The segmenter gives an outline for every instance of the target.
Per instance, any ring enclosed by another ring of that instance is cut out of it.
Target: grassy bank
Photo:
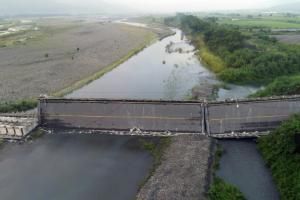
[[[300,199],[300,138],[300,115],[292,116],[290,120],[284,123],[276,130],[270,135],[260,138],[258,144],[259,148],[271,171],[280,193],[282,200],[293,200]]]
[[[203,35],[195,35],[188,37],[191,38],[193,45],[199,50],[197,53],[198,58],[206,67],[212,71],[217,74],[223,71],[225,68],[226,67],[224,61],[218,56],[211,51],[209,49],[205,43],[203,39]]]
[[[300,94],[300,75],[296,75],[296,76],[287,77],[287,76],[282,77],[274,80],[273,82],[268,85],[267,85],[265,89],[261,90],[254,94],[249,97],[261,97],[276,96],[289,95]]]
[[[149,178],[153,176],[154,173],[157,168],[161,163],[162,162],[162,158],[166,149],[170,146],[171,142],[171,138],[169,137],[165,137],[163,138],[159,138],[159,140],[157,141],[150,141],[142,139],[140,141],[140,147],[145,150],[149,152],[152,155],[153,159],[153,163],[150,172],[149,172],[147,177],[140,183],[139,188],[141,189],[149,179]]]
[[[30,99],[26,100],[22,100],[11,102],[0,102],[0,113],[18,112],[21,112],[26,111],[32,109],[34,109],[37,105],[38,104],[37,100],[33,99]]]
[[[212,164],[213,172],[213,183],[212,183],[208,192],[208,198],[211,200],[246,200],[242,193],[234,186],[225,182],[225,181],[220,178],[216,176],[215,172],[219,169],[220,166],[219,163],[223,153],[222,147],[218,145],[214,157],[213,166]]]
[[[216,177],[215,179],[214,177],[214,181],[210,189],[209,194],[209,199],[212,200],[246,200],[246,199],[240,191],[234,186],[227,183],[221,179]]]
[[[101,77],[112,70],[120,65],[129,59],[133,56],[137,54],[145,48],[156,41],[157,40],[157,36],[153,33],[149,33],[149,34],[146,40],[145,39],[145,43],[138,47],[132,50],[126,55],[119,60],[113,63],[99,71],[86,78],[81,80],[74,83],[70,86],[60,91],[53,93],[52,96],[57,97],[62,97],[66,95],[71,93],[76,90],[79,89],[95,80],[99,79]]]

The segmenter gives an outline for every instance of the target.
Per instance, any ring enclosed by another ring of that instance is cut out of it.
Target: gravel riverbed
[[[205,194],[207,186],[208,179],[207,177],[209,169],[210,152],[212,140],[204,136],[179,136],[172,138],[172,143],[166,151],[161,164],[156,170],[153,175],[141,189],[137,196],[137,200],[180,200],[185,199],[192,200],[197,199],[205,200],[206,198]]]

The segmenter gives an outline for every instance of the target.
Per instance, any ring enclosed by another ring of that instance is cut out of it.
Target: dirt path
[[[147,43],[154,38],[154,34],[150,31],[145,29],[126,25],[109,23],[105,24],[95,23],[79,23],[69,25],[73,28],[67,28],[63,31],[54,31],[39,40],[29,42],[28,44],[11,47],[0,48],[0,101],[14,100],[33,97],[37,97],[41,94],[50,94],[67,87],[80,80],[92,75],[124,57]],[[51,24],[51,30],[55,29],[55,25]]]
[[[152,176],[141,190],[137,196],[137,200],[185,200],[183,199],[192,200],[205,200],[205,189],[207,185],[207,176],[209,163],[211,139],[204,136],[180,136],[172,138],[172,143],[164,155],[162,163],[156,170],[153,176]]]

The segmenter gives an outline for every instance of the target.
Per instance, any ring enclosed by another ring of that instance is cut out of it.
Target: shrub
[[[26,111],[34,108],[37,107],[37,100],[18,100],[20,101],[10,102],[0,102],[0,113],[18,112]]]
[[[215,178],[214,181],[214,182],[210,189],[208,194],[210,200],[246,200],[246,199],[240,191],[235,187],[234,186],[224,182],[223,180],[219,178]]]
[[[268,166],[271,170],[274,179],[278,187],[282,200],[295,200],[300,199],[300,155],[297,151],[299,147],[296,141],[295,137],[300,134],[300,115],[295,115],[285,122],[276,130],[270,135],[260,138],[258,144],[260,150]]]
[[[259,97],[276,96],[289,95],[293,95],[300,94],[300,75],[295,76],[289,77],[283,76],[285,77],[278,78],[268,85],[267,86],[265,89],[259,91],[253,95],[249,96],[252,97]]]

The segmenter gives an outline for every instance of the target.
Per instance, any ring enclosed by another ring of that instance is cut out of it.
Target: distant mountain
[[[296,3],[283,4],[266,9],[271,12],[295,12],[300,13],[300,2],[294,2]]]

